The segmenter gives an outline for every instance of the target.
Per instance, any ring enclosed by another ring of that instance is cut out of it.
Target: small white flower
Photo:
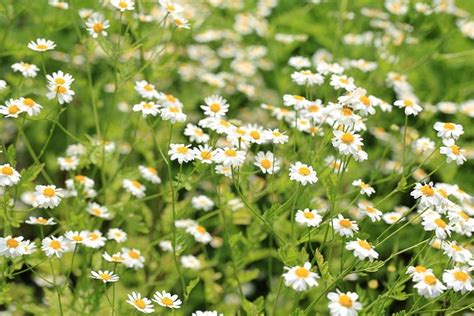
[[[181,256],[180,261],[181,263],[184,268],[188,268],[194,270],[198,270],[201,268],[201,264],[198,258],[192,255]]]
[[[201,105],[201,108],[206,116],[215,117],[219,118],[225,116],[229,108],[229,104],[227,102],[223,97],[217,95],[213,95],[208,97],[203,101],[205,101],[205,105]]]
[[[273,153],[269,151],[265,152],[258,152],[255,158],[255,160],[254,165],[260,168],[260,169],[263,173],[274,174],[272,173],[277,173],[280,169],[280,160],[274,157]]]
[[[113,6],[122,12],[129,10],[131,11],[134,10],[134,5],[135,5],[133,0],[111,0],[110,2],[112,6]]]
[[[352,221],[343,217],[340,213],[337,218],[332,219],[332,225],[334,230],[342,236],[347,237],[345,236],[349,236],[352,237],[354,233],[359,231],[359,228],[355,221]]]
[[[291,287],[298,292],[303,291],[318,286],[317,280],[320,276],[316,273],[310,271],[311,267],[311,262],[306,262],[303,266],[287,267],[283,267],[287,271],[283,275],[284,280],[286,286]]]
[[[161,306],[172,309],[179,309],[181,306],[182,302],[175,293],[174,295],[173,295],[163,290],[163,291],[159,292],[158,290],[154,295],[152,300]]]
[[[145,297],[142,298],[141,294],[136,292],[132,292],[131,294],[128,294],[128,299],[129,300],[125,301],[134,307],[139,311],[143,313],[149,314],[154,312],[154,309],[151,300]]]
[[[303,185],[312,184],[316,183],[318,180],[316,172],[312,167],[298,161],[293,164],[290,165],[289,175],[291,180],[299,182]]]
[[[191,202],[194,208],[198,210],[211,211],[214,206],[214,202],[208,197],[204,195],[200,195],[192,198]]]
[[[4,165],[0,165],[0,187],[12,186],[16,184],[20,181],[21,176],[20,175],[14,168],[9,165],[11,164],[2,164]]]
[[[448,122],[437,122],[434,124],[434,128],[437,132],[437,136],[443,138],[449,138],[458,139],[464,132],[462,125],[452,123]]]
[[[466,157],[464,155],[466,151],[455,144],[455,143],[454,139],[444,139],[443,141],[444,147],[443,145],[440,149],[440,153],[447,156],[447,162],[450,163],[451,161],[455,161],[457,165],[461,165],[466,161]]]
[[[45,186],[43,185],[37,185],[35,189],[35,198],[33,202],[33,207],[44,208],[53,208],[57,207],[60,203],[63,196],[62,189],[58,188],[54,185],[49,185]]]
[[[318,227],[319,225],[322,221],[322,216],[318,214],[316,210],[311,210],[307,208],[306,209],[297,211],[295,217],[296,222],[301,223],[299,224],[305,225],[309,227]]]
[[[405,110],[405,115],[411,115],[415,116],[417,115],[423,110],[421,106],[416,103],[414,99],[407,98],[407,99],[395,101],[394,105]]]
[[[360,194],[366,194],[364,195],[371,196],[374,192],[375,194],[375,189],[361,180],[362,179],[360,179],[353,181],[352,184],[354,186],[360,187]]]
[[[212,237],[203,226],[195,224],[190,226],[185,230],[194,237],[196,241],[205,244],[209,243],[212,239]]]
[[[361,260],[363,260],[367,258],[370,260],[376,259],[380,256],[379,255],[374,249],[372,245],[365,240],[361,240],[358,237],[356,241],[350,241],[346,243],[346,249],[348,250],[352,250],[354,255],[355,256]]]
[[[53,41],[44,39],[45,38],[39,38],[35,41],[31,41],[28,45],[28,48],[34,51],[43,52],[45,51],[54,49],[56,46],[56,45]]]
[[[144,267],[145,258],[141,255],[141,253],[138,249],[132,248],[134,249],[122,248],[121,251],[124,265],[130,268],[136,269],[140,269]]]
[[[119,228],[110,228],[107,233],[107,237],[109,240],[113,240],[117,242],[118,243],[122,243],[126,241],[127,239],[127,233],[121,229]]]
[[[62,236],[57,237],[53,236],[49,236],[51,237],[47,237],[42,240],[42,245],[41,250],[49,257],[56,256],[57,258],[61,258],[65,252],[68,252],[72,250],[71,243],[66,239]]]
[[[106,271],[98,270],[97,272],[95,271],[91,271],[91,278],[95,279],[100,280],[105,284],[106,283],[112,282],[116,282],[119,280],[119,276],[115,274],[111,271]]]
[[[456,267],[449,270],[445,270],[442,277],[443,281],[446,285],[448,289],[452,289],[456,292],[461,292],[462,295],[467,292],[471,292],[473,290],[472,279],[470,275],[469,268],[467,267]]]
[[[194,155],[190,145],[178,144],[170,144],[170,148],[168,152],[168,156],[169,155],[171,160],[178,160],[179,165],[180,164],[185,163],[194,160]]]
[[[158,115],[159,111],[159,106],[153,102],[151,101],[143,101],[139,103],[132,106],[134,107],[131,109],[135,112],[142,112],[142,116],[145,117],[149,115],[154,116]]]
[[[154,184],[159,184],[161,183],[161,179],[158,175],[158,173],[156,169],[152,167],[148,167],[141,165],[139,167],[139,171],[142,177]]]
[[[145,196],[145,193],[146,187],[142,184],[139,181],[135,180],[124,179],[122,183],[123,188],[129,193],[138,198],[141,198]]]
[[[349,292],[343,293],[336,289],[336,292],[332,292],[328,293],[327,297],[330,302],[328,306],[331,316],[354,316],[358,314],[358,311],[362,309],[362,304],[356,300],[358,300],[358,294],[353,292]]]
[[[433,298],[438,296],[447,288],[433,275],[435,274],[427,273],[421,280],[417,282],[414,286],[418,291],[418,294],[426,298]]]

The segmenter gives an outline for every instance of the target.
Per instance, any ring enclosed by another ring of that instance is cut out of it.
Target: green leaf
[[[6,151],[5,154],[7,162],[12,166],[15,166],[16,156],[16,149],[14,145],[10,145]]]
[[[366,261],[362,262],[362,263],[357,271],[360,272],[375,272],[379,270],[380,268],[384,266],[385,262],[383,261],[375,260],[377,261]]]
[[[245,299],[243,302],[242,306],[247,315],[265,315],[263,314],[264,306],[264,298],[261,296],[258,298],[253,302],[251,302]]]
[[[20,172],[21,176],[20,185],[26,183],[24,184],[28,184],[36,179],[36,178],[42,170],[44,168],[44,164],[40,164],[38,165],[33,165],[28,168],[23,170]]]
[[[289,243],[278,249],[278,253],[283,263],[287,266],[294,266],[300,264],[299,259],[298,261],[299,255],[299,251],[297,247],[293,244]]]
[[[192,291],[199,282],[200,280],[200,278],[198,277],[190,281],[186,287],[185,291],[187,298],[191,293]]]
[[[315,259],[322,277],[322,278],[328,282],[332,282],[334,279],[334,277],[330,274],[329,267],[329,263],[326,261],[325,261],[323,256],[318,249],[315,252]]]

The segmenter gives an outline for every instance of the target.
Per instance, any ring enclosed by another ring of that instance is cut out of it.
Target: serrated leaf
[[[11,166],[15,166],[16,156],[16,149],[14,145],[10,145],[5,152],[6,159],[7,161]]]
[[[187,297],[188,296],[189,296],[194,288],[195,288],[198,283],[199,283],[200,279],[199,277],[196,278],[190,281],[186,287],[185,292]]]
[[[334,279],[334,277],[330,274],[329,267],[329,263],[326,261],[325,261],[323,256],[318,249],[315,252],[315,259],[322,277],[322,278],[328,282],[332,282]]]
[[[251,302],[245,299],[243,302],[242,306],[247,315],[263,315],[264,303],[264,299],[262,296],[258,298],[253,302]]]
[[[28,168],[23,170],[20,172],[21,176],[20,185],[24,183],[30,183],[30,182],[35,180],[44,167],[44,164],[40,164],[38,165],[33,165]]]

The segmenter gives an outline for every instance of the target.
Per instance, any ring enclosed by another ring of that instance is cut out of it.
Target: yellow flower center
[[[123,1],[120,1],[119,3],[119,7],[123,9],[127,8],[128,6],[127,2]]]
[[[85,181],[86,177],[82,175],[78,175],[73,178],[78,182],[83,183]]]
[[[421,187],[420,190],[421,191],[423,195],[430,197],[434,195],[435,194],[434,190],[431,186],[427,185],[425,185]]]
[[[142,106],[146,109],[151,109],[153,106],[154,105],[150,103],[146,103]]]
[[[312,113],[318,112],[320,108],[318,108],[320,107],[316,105],[312,105],[308,107],[308,111]]]
[[[157,170],[156,169],[152,167],[148,167],[147,169],[150,173],[155,174],[157,174]]]
[[[67,92],[67,88],[63,86],[58,86],[57,89],[57,93],[62,94],[63,94]]]
[[[173,305],[173,301],[169,298],[168,297],[164,297],[163,299],[162,297],[162,303],[165,305],[169,306]]]
[[[42,217],[40,217],[36,219],[36,222],[40,224],[44,224],[48,222],[48,220]]]
[[[427,271],[426,267],[419,265],[418,264],[415,268],[415,271],[419,273],[422,273]]]
[[[470,219],[469,215],[468,215],[463,211],[461,211],[457,214],[459,214],[459,217],[460,215],[463,219],[468,220]]]
[[[176,102],[178,100],[173,96],[174,95],[169,94],[165,95],[165,97],[167,100],[168,101],[172,103]]]
[[[44,50],[48,48],[48,46],[44,44],[37,44],[37,49]]]
[[[443,128],[447,130],[453,130],[455,129],[455,125],[452,123],[447,122],[449,123],[444,123]]]
[[[154,87],[152,85],[148,84],[147,84],[142,88],[145,90],[149,92],[153,91],[154,89]]]
[[[358,242],[359,246],[367,250],[373,249],[372,248],[372,247],[367,241],[363,240],[359,240]]]
[[[128,254],[130,258],[134,259],[138,259],[140,258],[140,254],[136,251],[132,250],[131,252],[130,250]]]
[[[11,114],[15,114],[20,111],[20,108],[16,105],[11,105],[8,109],[8,113]]]
[[[305,98],[301,96],[297,95],[293,95],[293,98],[297,100],[298,101],[303,101]]]
[[[311,172],[309,168],[305,167],[300,167],[298,171],[299,174],[304,176],[308,176]]]
[[[7,242],[6,243],[8,248],[17,248],[19,246],[19,242],[16,240],[12,238],[12,239],[7,240]]]
[[[139,299],[138,299],[134,301],[134,303],[137,307],[141,309],[145,309],[146,305],[144,301],[145,300]]]
[[[62,85],[66,83],[66,81],[62,78],[57,78],[56,77],[55,82],[57,85]]]
[[[184,146],[181,146],[177,148],[177,152],[181,154],[187,154],[189,150],[189,148]]]
[[[131,182],[134,187],[138,189],[141,189],[142,187],[141,183],[135,180],[132,180]]]
[[[35,105],[34,99],[33,101],[31,98],[27,98],[23,100],[23,103],[25,106],[32,107]]]
[[[257,131],[251,131],[250,134],[250,136],[256,140],[260,139],[261,137],[260,133]]]
[[[339,304],[347,308],[351,308],[353,304],[353,302],[351,298],[347,295],[345,294],[341,294],[339,297]]]
[[[50,198],[55,196],[56,194],[55,190],[51,188],[45,188],[43,191],[43,195]]]
[[[437,218],[439,219],[435,219],[434,221],[437,226],[444,229],[445,227],[446,229],[447,225],[444,220]]]
[[[236,157],[237,155],[237,153],[235,149],[228,149],[223,153],[228,157]]]
[[[216,103],[212,103],[209,107],[212,112],[216,113],[220,111],[221,109],[221,108],[220,104]]]
[[[339,220],[339,223],[342,227],[347,228],[351,228],[352,226],[352,224],[350,220],[346,219],[343,219]]]
[[[53,248],[54,250],[58,250],[61,249],[61,243],[59,241],[55,240],[53,240],[52,242],[51,240],[50,247]]]
[[[265,158],[260,161],[260,165],[265,169],[270,169],[272,165],[271,161],[268,159]]]
[[[100,274],[100,278],[106,281],[109,281],[111,278],[112,277],[108,274],[102,273],[104,274]]]
[[[4,175],[9,176],[13,175],[14,171],[13,168],[12,168],[8,166],[4,166],[3,168],[2,166],[1,173]]]
[[[83,238],[79,235],[74,235],[72,238],[72,240],[78,242],[83,241]]]
[[[300,278],[306,278],[308,277],[310,273],[307,269],[303,267],[298,267],[300,268],[296,269],[295,274]]]
[[[460,147],[456,145],[452,145],[451,147],[450,145],[450,148],[453,153],[453,154],[458,155],[460,155],[461,149]]]
[[[370,104],[370,99],[366,96],[361,96],[359,99],[364,105],[369,106]]]
[[[347,107],[344,107],[341,111],[341,113],[345,116],[351,116],[353,113],[352,109]]]
[[[437,279],[432,275],[428,275],[424,277],[424,282],[429,285],[432,286],[436,284],[437,283]]]
[[[465,282],[468,280],[469,276],[466,272],[462,271],[457,271],[453,273],[454,278],[458,281]]]
[[[100,22],[98,22],[93,25],[93,30],[95,33],[99,33],[103,31],[104,27],[104,25]]]
[[[462,247],[458,245],[454,244],[452,244],[451,247],[452,249],[458,252],[462,250]]]
[[[205,160],[209,160],[213,157],[212,156],[211,152],[207,151],[202,151],[200,154],[201,158]]]
[[[304,212],[304,217],[307,219],[314,219],[315,217],[313,213],[308,211],[306,212]]]
[[[202,226],[198,225],[196,228],[196,229],[200,234],[204,234],[206,231],[206,229]]]
[[[341,137],[341,141],[345,144],[352,144],[354,141],[354,136],[352,134],[348,133],[344,133]]]
[[[89,237],[90,240],[94,241],[98,239],[99,238],[98,234],[94,233],[90,233],[88,237]]]
[[[409,107],[413,106],[413,102],[410,100],[404,100],[404,105],[405,107]]]

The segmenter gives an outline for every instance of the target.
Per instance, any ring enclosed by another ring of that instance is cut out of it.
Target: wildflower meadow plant
[[[0,13],[0,310],[2,315],[276,315],[460,315],[474,311],[473,281],[474,189],[473,177],[474,137],[474,1],[456,0],[339,0],[208,0],[47,0],[38,1],[2,1]]]

